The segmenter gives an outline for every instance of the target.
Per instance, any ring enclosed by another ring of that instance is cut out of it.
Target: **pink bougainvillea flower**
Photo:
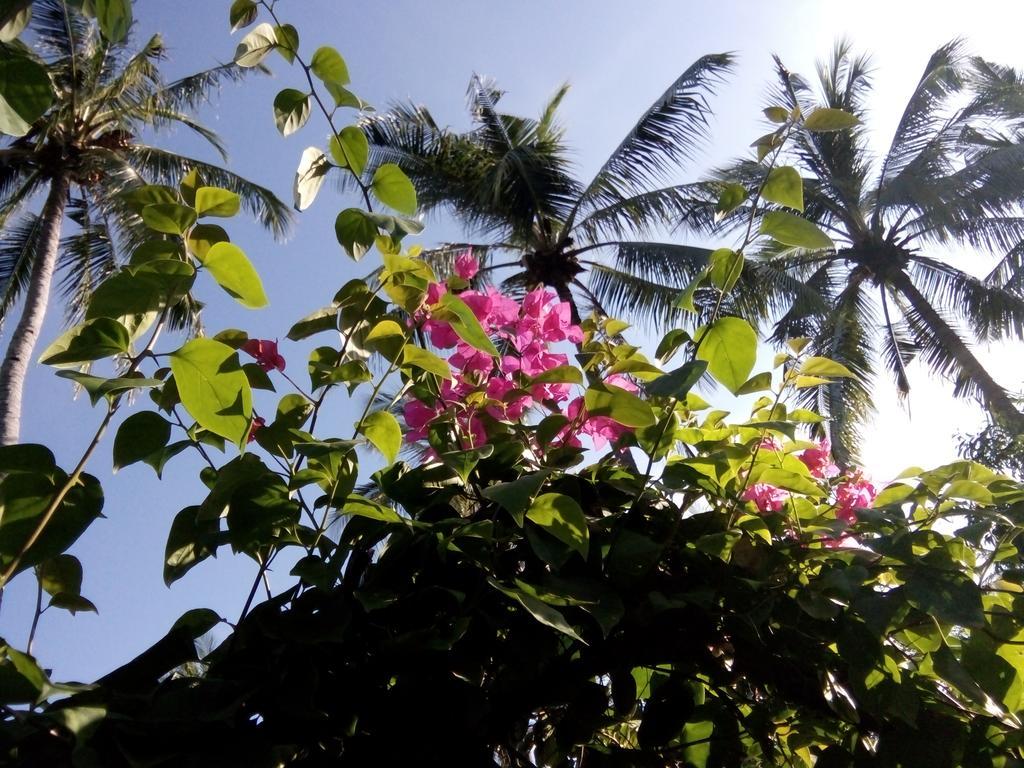
[[[764,483],[756,483],[746,488],[740,498],[745,501],[752,501],[760,512],[776,512],[782,510],[789,497],[789,493],[783,489]]]
[[[248,443],[252,443],[256,438],[257,433],[260,429],[264,428],[266,424],[265,419],[259,416],[254,416],[250,428],[247,440]]]
[[[779,452],[782,448],[781,444],[776,437],[770,435],[765,437],[758,443],[758,448],[761,451]]]
[[[488,405],[487,410],[495,419],[504,420],[518,421],[533,404],[532,398],[528,395],[519,392],[512,397],[508,395],[517,388],[509,379],[496,377],[488,380],[486,387],[486,395],[493,400],[500,401],[500,405]]]
[[[418,399],[410,399],[403,407],[405,421],[408,427],[406,438],[407,442],[414,442],[425,439],[427,435],[427,427],[432,420],[437,417],[439,411],[428,406]]]
[[[495,329],[514,325],[519,318],[520,310],[518,303],[502,294],[492,286],[487,288],[487,295],[491,300],[491,306],[489,320]]]
[[[813,447],[806,449],[800,454],[799,458],[808,468],[812,476],[821,479],[836,477],[840,472],[839,467],[831,460],[831,448],[829,438],[824,438]]]
[[[479,272],[479,264],[476,258],[473,256],[472,249],[468,249],[459,254],[455,259],[455,271],[456,275],[464,280],[469,281]]]
[[[240,349],[255,358],[261,369],[266,372],[273,370],[284,371],[286,362],[284,358],[278,352],[277,341],[254,339],[249,339]]]
[[[863,472],[857,471],[845,477],[835,489],[836,507],[836,517],[848,524],[853,524],[857,519],[856,510],[870,507],[877,495],[877,491],[874,485],[864,477]]]

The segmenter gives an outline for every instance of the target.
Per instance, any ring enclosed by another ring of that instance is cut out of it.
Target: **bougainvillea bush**
[[[768,766],[1009,766],[1021,763],[1024,701],[1024,594],[1016,547],[1024,488],[972,461],[909,471],[886,486],[832,460],[817,413],[787,405],[794,392],[851,375],[842,365],[805,353],[805,340],[793,338],[767,371],[755,371],[757,335],[745,321],[717,311],[742,269],[742,248],[770,236],[794,246],[825,236],[787,211],[799,202],[778,152],[792,131],[845,129],[848,115],[773,113],[779,128],[760,143],[769,181],[755,190],[723,186],[722,213],[750,218],[739,248],[719,249],[679,303],[686,310],[698,289],[719,297],[707,325],[667,333],[651,356],[628,341],[628,323],[598,316],[573,325],[567,306],[542,285],[515,297],[481,283],[472,252],[458,258],[453,275],[437,275],[416,253],[415,192],[397,167],[385,165],[364,179],[365,143],[357,126],[335,127],[340,109],[360,106],[339,53],[323,47],[308,57],[271,7],[240,44],[237,61],[252,66],[276,49],[303,72],[306,91],[286,88],[274,108],[334,100],[329,147],[304,152],[296,181],[297,202],[308,205],[329,173],[352,173],[366,205],[338,213],[337,240],[351,256],[380,258],[371,277],[343,284],[331,304],[296,322],[284,340],[256,339],[237,329],[174,342],[174,352],[153,354],[168,313],[197,280],[213,279],[243,306],[265,303],[258,274],[244,254],[210,218],[234,215],[238,199],[192,175],[179,188],[142,186],[126,198],[153,234],[96,292],[84,321],[52,344],[42,358],[87,391],[105,414],[101,429],[69,473],[39,444],[0,447],[0,582],[35,576],[57,609],[86,610],[79,562],[65,551],[101,511],[102,489],[84,469],[108,425],[119,419],[111,446],[117,466],[146,461],[158,472],[184,450],[203,459],[206,498],[184,499],[169,529],[164,573],[168,586],[218,552],[252,558],[257,574],[237,619],[198,608],[183,615],[157,645],[90,685],[60,685],[25,650],[0,645],[0,753],[8,764],[51,766]],[[716,409],[697,390],[704,379],[755,402],[740,414]],[[262,576],[273,563],[293,562],[294,587],[260,598]],[[327,397],[351,397],[363,410],[351,426],[320,418]],[[200,661],[194,641],[221,623],[228,636]],[[242,0],[232,5],[232,24],[253,25],[262,8]],[[120,364],[113,377],[80,371],[113,356]],[[303,375],[298,350],[314,344]]]

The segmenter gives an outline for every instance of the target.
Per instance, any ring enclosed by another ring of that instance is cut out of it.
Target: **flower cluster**
[[[838,478],[833,488],[835,513],[837,518],[847,525],[853,525],[857,520],[857,510],[870,507],[877,494],[877,490],[860,469],[843,474],[832,459],[830,442],[825,438],[800,453],[798,457],[807,467],[811,476],[819,480],[829,481]],[[744,489],[740,499],[751,501],[761,513],[782,511],[790,495],[788,491],[766,483],[755,483]],[[758,445],[759,450],[781,450],[781,446],[775,438],[767,437]]]
[[[462,290],[457,297],[469,307],[487,334],[499,342],[503,352],[498,360],[463,341],[449,322],[431,313],[450,288],[441,282],[429,284],[425,305],[416,318],[434,347],[453,350],[448,358],[453,378],[443,382],[439,398],[430,403],[411,397],[403,407],[409,443],[426,439],[431,425],[443,418],[455,424],[463,448],[478,447],[489,442],[488,429],[492,423],[518,423],[530,408],[541,405],[566,415],[570,421],[552,443],[580,447],[579,434],[589,435],[597,449],[618,438],[628,429],[604,416],[588,416],[581,397],[570,401],[573,385],[557,381],[535,382],[536,377],[570,363],[566,354],[553,351],[551,345],[564,342],[578,344],[584,339],[580,327],[572,323],[570,305],[545,288],[533,289],[519,303],[491,287],[484,290]],[[472,279],[480,269],[476,260],[468,251],[455,259],[456,276],[465,282]],[[636,392],[637,386],[624,376],[610,376],[606,383]]]

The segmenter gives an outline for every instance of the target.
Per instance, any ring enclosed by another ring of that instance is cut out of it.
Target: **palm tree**
[[[792,157],[804,177],[805,214],[837,242],[834,250],[811,251],[772,245],[761,251],[754,263],[789,275],[815,290],[796,297],[775,324],[773,340],[810,336],[813,351],[847,364],[859,377],[830,386],[804,390],[804,398],[832,419],[829,428],[838,460],[849,463],[857,448],[857,428],[870,411],[870,385],[879,363],[892,377],[903,396],[911,390],[906,366],[915,358],[954,383],[955,394],[979,397],[994,416],[1018,432],[1023,418],[1011,399],[977,359],[971,341],[1024,336],[1024,258],[1024,219],[1019,208],[1024,192],[1024,80],[1013,71],[965,55],[958,40],[935,51],[912,94],[885,155],[875,163],[864,128],[872,89],[869,61],[842,42],[818,69],[819,93],[777,61],[778,84],[771,101],[809,113],[820,106],[845,110],[861,118],[860,127],[828,133],[795,130]],[[951,245],[967,246],[1003,257],[986,278],[977,278],[950,263],[941,248]],[[719,176],[757,187],[767,169],[754,161],[740,161]]]
[[[703,56],[678,77],[635,124],[588,183],[576,179],[556,114],[567,87],[560,88],[535,120],[501,113],[496,106],[503,93],[474,75],[468,91],[474,128],[462,134],[439,126],[426,107],[402,104],[363,123],[371,150],[368,175],[382,163],[398,163],[414,182],[422,210],[445,209],[483,242],[451,243],[424,254],[442,265],[468,246],[482,259],[482,275],[507,266],[521,268],[504,282],[507,290],[516,291],[542,284],[553,288],[579,318],[579,300],[601,313],[627,311],[631,320],[668,324],[680,315],[672,305],[682,286],[706,264],[708,250],[654,239],[667,226],[711,227],[715,206],[697,191],[700,185],[667,184],[669,172],[690,157],[707,134],[710,111],[707,98],[732,64],[728,54]]]
[[[139,51],[129,51],[127,41],[113,44],[101,37],[96,24],[61,0],[38,0],[33,6],[33,44],[48,72],[56,96],[52,106],[24,136],[7,141],[0,149],[0,224],[5,230],[0,256],[0,323],[21,298],[24,306],[0,369],[0,445],[16,442],[20,429],[21,397],[29,361],[44,319],[55,270],[64,268],[63,286],[72,316],[82,309],[92,287],[114,268],[119,253],[128,253],[146,236],[141,221],[123,197],[125,191],[146,183],[175,183],[194,168],[204,183],[227,188],[240,194],[245,207],[276,235],[283,235],[291,222],[288,208],[269,191],[222,168],[142,143],[139,133],[183,125],[205,139],[224,157],[224,149],[216,135],[189,116],[220,83],[239,78],[243,72],[230,63],[166,84],[156,68],[164,53],[160,36],[154,36]],[[12,217],[39,193],[46,192],[42,210],[9,227]],[[61,240],[62,225],[68,216],[79,225],[73,236]]]

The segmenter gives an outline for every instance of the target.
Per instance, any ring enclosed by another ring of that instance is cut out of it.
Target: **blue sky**
[[[715,100],[714,142],[679,180],[696,178],[703,169],[742,152],[759,133],[764,86],[771,76],[771,53],[779,53],[790,69],[808,74],[837,38],[847,36],[874,56],[877,83],[871,126],[873,139],[882,152],[908,95],[933,50],[956,35],[966,36],[972,50],[1002,63],[1024,67],[1019,31],[1023,14],[1013,2],[983,4],[989,12],[965,15],[962,4],[939,2],[823,2],[819,0],[619,3],[608,0],[521,1],[517,2],[279,0],[278,12],[299,29],[303,51],[330,43],[346,57],[356,94],[379,107],[403,98],[425,103],[440,122],[466,127],[465,88],[473,72],[493,77],[505,91],[504,110],[533,115],[563,81],[573,85],[560,110],[581,176],[591,175],[647,106],[690,63],[704,53],[734,51],[740,56],[737,70]],[[91,680],[135,655],[161,636],[177,616],[191,607],[207,606],[235,620],[257,567],[226,552],[167,589],[161,579],[164,542],[173,514],[203,497],[197,463],[189,458],[171,462],[161,483],[144,464],[111,475],[110,433],[88,469],[105,485],[107,519],[97,522],[72,550],[85,565],[83,593],[99,606],[99,615],[44,614],[35,651],[58,679]],[[263,276],[272,307],[255,313],[243,309],[205,281],[200,296],[209,302],[204,321],[211,332],[237,326],[258,337],[284,337],[293,320],[326,303],[346,280],[364,274],[369,266],[348,261],[333,237],[333,217],[347,202],[328,185],[312,208],[300,216],[290,241],[279,245],[242,218],[227,223],[233,240],[245,249]],[[274,54],[267,60],[276,74],[226,88],[201,117],[227,141],[233,170],[268,186],[288,201],[295,167],[304,147],[325,144],[326,124],[316,113],[296,135],[282,140],[273,125],[271,104],[278,89],[299,85],[300,73]],[[949,386],[914,371],[913,419],[881,388],[879,417],[870,428],[865,463],[878,480],[893,476],[905,463],[935,464],[954,456],[953,432],[972,428],[980,413],[976,406],[952,403]],[[230,59],[239,36],[228,35],[227,0],[138,0],[136,41],[159,30],[168,46],[165,74],[171,78]],[[65,467],[74,464],[103,415],[49,370],[38,366],[29,376],[22,440],[50,444]],[[33,579],[25,573],[7,589],[0,618],[0,636],[23,648],[35,598]],[[347,437],[361,405],[338,398],[322,422],[331,433]],[[1024,372],[1004,346],[986,356],[998,381],[1019,388]],[[192,137],[179,132],[161,140],[171,149],[215,159]],[[305,348],[283,342],[281,349],[296,380],[305,380]],[[430,222],[421,239],[425,245],[459,236],[458,230],[439,218]],[[43,336],[43,345],[60,333],[59,308],[55,306]],[[963,265],[982,272],[987,261],[965,252],[952,255]],[[270,575],[276,589],[291,583],[286,567]],[[170,339],[158,351],[174,349]]]

